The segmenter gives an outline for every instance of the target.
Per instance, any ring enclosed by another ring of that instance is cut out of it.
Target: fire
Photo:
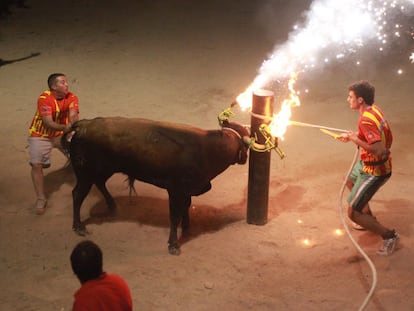
[[[253,88],[251,84],[247,89],[236,98],[237,103],[243,111],[250,110],[251,110],[252,104],[252,102]]]
[[[296,73],[292,73],[290,79],[288,83],[288,88],[290,93],[288,98],[284,100],[281,104],[281,109],[279,113],[273,115],[272,121],[269,125],[270,132],[273,137],[277,137],[283,139],[291,116],[292,115],[291,108],[300,106],[300,100],[298,95],[294,88],[294,85],[297,80],[298,74]]]
[[[290,78],[288,82],[288,89],[290,93],[288,98],[283,100],[281,104],[281,109],[279,113],[273,115],[272,121],[269,125],[269,129],[270,133],[273,137],[277,137],[283,139],[283,135],[285,134],[291,115],[291,108],[300,106],[300,100],[297,92],[295,91],[294,86],[298,78],[298,73],[294,72],[290,74]],[[245,90],[245,91],[238,96],[236,100],[238,104],[243,111],[247,110],[251,110],[252,101],[252,97],[254,86],[253,88],[254,83]]]

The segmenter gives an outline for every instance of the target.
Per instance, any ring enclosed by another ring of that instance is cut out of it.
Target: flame
[[[300,100],[297,92],[295,91],[294,86],[298,78],[298,73],[293,71],[290,75],[290,78],[288,82],[288,89],[290,93],[288,98],[283,100],[281,104],[281,109],[279,113],[273,115],[272,121],[269,125],[269,129],[270,133],[273,137],[277,137],[283,139],[283,135],[285,134],[291,115],[291,108],[300,106]],[[236,100],[240,107],[243,111],[247,110],[251,110],[253,90],[256,83],[252,83],[245,91],[238,96]]]
[[[236,99],[237,102],[242,111],[251,110],[252,105],[253,87],[251,84],[244,92],[239,95],[238,96]]]
[[[283,100],[281,104],[281,109],[279,113],[273,115],[272,121],[269,125],[270,132],[273,137],[277,137],[283,139],[292,114],[291,108],[300,106],[300,100],[298,95],[294,88],[294,84],[296,83],[298,77],[298,73],[291,73],[290,79],[288,83],[288,88],[290,93],[288,98]]]

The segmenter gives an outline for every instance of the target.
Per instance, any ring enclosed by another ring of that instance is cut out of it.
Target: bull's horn
[[[256,150],[266,150],[266,146],[261,144],[256,143],[253,138],[247,136],[243,136],[243,141],[247,146],[252,147]]]

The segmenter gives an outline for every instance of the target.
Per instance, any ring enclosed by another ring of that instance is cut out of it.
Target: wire
[[[357,149],[354,155],[353,159],[352,164],[349,169],[340,190],[339,195],[339,203],[340,217],[343,225],[347,234],[351,241],[359,252],[365,259],[370,267],[372,274],[372,283],[371,288],[365,299],[362,304],[358,310],[360,311],[364,310],[372,296],[375,290],[377,283],[377,272],[375,267],[368,255],[367,255],[355,240],[352,235],[345,221],[345,217],[344,216],[342,203],[343,199],[343,195],[346,183],[358,158],[359,153],[359,149]]]

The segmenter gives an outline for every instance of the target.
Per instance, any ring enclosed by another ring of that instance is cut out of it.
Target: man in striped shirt
[[[46,207],[47,201],[44,189],[44,180],[43,169],[50,167],[50,157],[52,148],[57,148],[61,150],[60,139],[63,133],[69,130],[72,124],[79,119],[78,97],[69,91],[67,79],[64,73],[54,73],[49,76],[47,81],[49,90],[43,92],[39,97],[37,101],[37,108],[29,128],[29,139],[28,137],[31,169],[31,176],[37,198],[35,205],[35,212],[40,215],[44,213]]]
[[[388,255],[392,254],[399,239],[399,235],[395,231],[388,228],[379,223],[377,219],[372,215],[369,205],[371,199],[381,186],[385,184],[391,176],[392,171],[391,154],[390,150],[393,138],[391,129],[389,124],[380,108],[374,104],[375,90],[374,86],[366,81],[359,81],[350,85],[348,89],[348,102],[352,110],[358,110],[360,114],[358,125],[358,131],[341,134],[338,139],[343,142],[353,141],[360,150],[360,161],[357,162],[347,180],[347,185],[351,192],[348,198],[348,215],[350,219],[361,227],[381,236],[383,240],[383,245],[377,253],[381,255]]]

